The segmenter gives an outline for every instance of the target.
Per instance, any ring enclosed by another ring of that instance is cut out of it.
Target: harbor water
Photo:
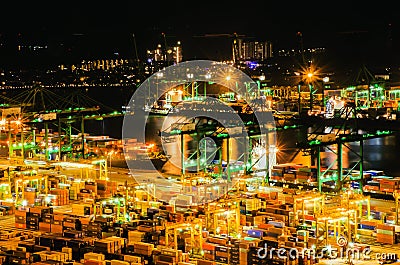
[[[400,176],[399,158],[400,146],[400,135],[392,135],[374,139],[365,140],[363,144],[364,150],[364,159],[363,166],[364,170],[382,170],[386,175],[393,176]],[[311,164],[311,157],[299,150],[296,146],[298,138],[293,136],[299,134],[296,129],[277,131],[276,139],[279,150],[277,154],[277,163],[285,163],[292,162],[307,165]],[[123,117],[108,119],[101,121],[87,121],[86,127],[88,132],[92,134],[105,135],[116,138],[121,138],[122,134],[122,127]],[[146,142],[153,143],[161,147],[162,143],[159,134],[163,127],[165,116],[149,116],[146,129]],[[346,144],[351,148],[343,147],[343,167],[349,168],[355,165],[360,159],[356,154],[359,150],[359,142],[353,142]],[[321,154],[322,161],[321,166],[327,166],[335,160],[335,146],[331,146],[331,150],[327,149]],[[175,163],[179,158],[175,156],[180,152],[179,145],[171,143],[164,146],[167,150],[163,150],[170,155]],[[186,138],[187,148],[193,148],[192,139]],[[233,147],[233,157],[238,157],[243,150],[235,150]]]

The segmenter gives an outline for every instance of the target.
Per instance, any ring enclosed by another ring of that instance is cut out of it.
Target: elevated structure
[[[86,142],[85,137],[85,120],[101,120],[108,118],[123,116],[123,113],[113,110],[105,105],[90,98],[80,89],[77,89],[63,96],[38,85],[31,89],[22,92],[14,97],[12,103],[20,102],[18,108],[9,104],[8,107],[2,109],[2,129],[8,133],[9,151],[9,157],[16,161],[22,161],[27,157],[34,159],[46,160],[61,160],[64,155],[86,158],[85,149]],[[73,137],[73,133],[77,133],[78,137]]]
[[[268,140],[263,139],[269,135],[261,135],[259,128],[260,125],[250,120],[244,124],[239,120],[232,118],[232,113],[228,114],[220,113],[220,118],[224,120],[226,124],[222,124],[212,118],[208,118],[205,112],[203,117],[200,111],[195,118],[182,118],[173,123],[167,128],[159,133],[164,141],[168,142],[180,140],[181,156],[181,173],[183,177],[189,172],[203,172],[217,178],[221,177],[229,181],[231,181],[233,175],[242,174],[242,175],[251,174],[256,171],[266,177],[268,172],[267,161],[276,161],[273,156],[269,156]],[[234,139],[236,146],[240,146],[244,148],[240,156],[232,158],[232,139]],[[190,151],[185,148],[185,140],[190,138],[195,140],[197,148]],[[274,133],[275,129],[271,122],[270,127],[271,134]],[[204,107],[212,109],[214,106],[203,103]],[[273,120],[271,112],[264,114]],[[178,115],[186,114],[185,111],[180,110]],[[191,109],[188,114],[193,111]]]
[[[332,124],[329,119],[319,119],[320,123],[315,123],[311,132],[304,132],[303,137],[303,141],[298,143],[298,147],[307,155],[311,155],[312,164],[316,158],[318,185],[319,192],[323,190],[323,185],[327,183],[338,192],[345,188],[351,187],[357,189],[362,193],[363,177],[363,141],[370,139],[387,136],[393,133],[392,131],[373,130],[372,129],[361,132],[358,126],[358,109],[353,105],[346,105],[340,111],[338,115],[340,118],[339,123]],[[358,159],[352,167],[345,170],[342,163],[343,153],[343,148],[347,148],[351,152],[356,155]],[[325,168],[321,168],[321,153],[325,147],[335,155],[334,161]],[[348,143],[359,142],[359,146],[358,150],[354,150]]]

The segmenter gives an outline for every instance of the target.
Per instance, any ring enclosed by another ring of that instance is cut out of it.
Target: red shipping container
[[[377,186],[365,185],[364,188],[365,191],[379,191],[379,187]]]
[[[306,215],[304,216],[305,220],[314,221],[315,219],[313,215]]]
[[[202,244],[202,249],[204,250],[215,251],[215,249],[216,245],[214,244],[209,243],[205,242]]]
[[[275,227],[271,224],[260,223],[259,225],[258,223],[258,228],[267,230],[268,228]]]
[[[95,260],[88,259],[90,260],[85,260],[84,264],[87,265],[102,265],[104,264],[103,261]]]

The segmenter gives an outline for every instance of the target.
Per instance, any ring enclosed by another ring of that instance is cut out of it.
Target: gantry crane
[[[194,218],[191,222],[177,223],[171,223],[165,222],[165,245],[166,247],[174,250],[178,250],[178,238],[179,234],[184,233],[190,233],[190,243],[185,245],[186,251],[193,255],[198,255],[201,253],[203,240],[202,235],[202,230],[203,226],[200,219]]]
[[[225,234],[221,232],[225,230],[227,235],[237,237],[240,233],[240,199],[236,198],[225,198],[212,203],[207,203],[204,208],[205,215],[206,217],[205,222],[205,226],[206,230],[215,235]]]
[[[358,111],[353,104],[348,104],[341,109],[337,119],[318,119],[318,122],[309,116],[303,123],[313,126],[311,134],[307,132],[307,126],[302,127],[303,132],[302,139],[297,145],[304,154],[311,156],[312,167],[316,158],[318,190],[323,192],[323,183],[330,181],[335,183],[334,192],[341,192],[348,185],[353,182],[359,183],[352,187],[362,192],[363,181],[364,177],[363,166],[363,142],[366,140],[391,135],[393,131],[373,130],[360,133],[358,125]],[[359,158],[352,167],[346,170],[343,167],[343,149],[346,148]],[[337,156],[324,170],[321,164],[321,153],[323,149],[327,149]],[[357,151],[348,144],[352,142],[359,142],[359,147]]]
[[[317,241],[317,245],[322,245],[320,244],[328,245],[332,242],[337,242],[338,238],[342,237],[346,238],[347,242],[357,242],[357,230],[359,221],[364,218],[369,220],[370,212],[370,197],[359,194],[349,190],[333,197],[334,201],[329,204],[325,203],[322,209],[322,211],[315,214],[315,236]],[[367,210],[365,216],[362,207],[363,203],[367,205]],[[331,236],[329,231],[333,231],[333,236]]]
[[[173,141],[172,138],[180,137],[181,157],[181,174],[183,179],[189,170],[199,172],[204,171],[211,166],[218,167],[217,173],[214,172],[215,178],[224,177],[229,183],[236,172],[243,172],[243,175],[250,173],[255,165],[261,160],[265,160],[265,163],[259,163],[266,166],[268,158],[269,150],[266,150],[271,141],[268,135],[261,135],[260,125],[251,120],[242,122],[237,120],[237,116],[233,116],[233,113],[227,113],[221,112],[219,115],[227,121],[224,126],[217,121],[208,117],[206,112],[203,116],[198,113],[196,118],[181,119],[174,123],[159,134],[166,141]],[[241,156],[234,160],[232,157],[231,145],[233,137],[241,146],[248,147]],[[185,138],[191,136],[197,143],[197,148],[188,155],[185,146]],[[256,146],[265,151],[254,161],[252,161],[253,149]],[[271,124],[264,124],[268,133],[274,134],[274,128],[272,114],[270,115]],[[197,105],[206,108],[213,108],[214,101],[201,103]],[[206,149],[208,139],[215,144],[214,148]],[[192,110],[185,111],[180,109],[180,116]],[[259,171],[267,172],[267,168],[260,168]],[[222,165],[224,156],[226,164]],[[200,143],[204,143],[202,147]],[[197,107],[193,105],[192,108]]]
[[[44,160],[49,160],[49,153],[57,153],[58,159],[64,154],[80,153],[85,159],[85,133],[84,122],[87,120],[101,120],[108,118],[122,116],[121,112],[115,111],[99,102],[96,101],[83,94],[82,90],[77,90],[65,97],[63,97],[47,89],[42,86],[36,85],[31,90],[25,91],[14,97],[13,102],[19,102],[19,107],[12,106],[2,109],[2,124],[4,128],[8,133],[9,145],[9,156],[15,160],[19,160],[23,161],[27,152],[32,156],[41,155],[37,152],[44,151]],[[79,139],[72,140],[72,129],[74,123],[80,123],[80,129],[73,128],[77,131],[81,131]],[[57,141],[50,147],[49,143],[50,139],[49,132],[55,129],[58,133],[57,137],[53,137]],[[37,137],[40,135],[35,132],[41,128],[44,132],[42,144],[37,143]],[[72,148],[75,146],[79,146],[79,148]],[[65,124],[68,128],[63,128]]]
[[[303,222],[303,224],[306,219],[305,216],[306,216],[307,204],[311,204],[312,206],[312,214],[317,215],[315,214],[320,214],[324,212],[324,209],[325,195],[319,193],[315,193],[309,192],[307,193],[301,193],[297,195],[294,196],[293,205],[294,218],[293,221],[293,226],[297,227],[300,223],[300,216]],[[301,213],[299,216],[299,212],[301,212]]]
[[[116,211],[115,215],[116,221],[123,221],[123,222],[127,220],[127,201],[126,197],[114,197],[110,198],[106,198],[99,201],[93,204],[93,208],[94,216],[99,215],[103,215],[104,213],[104,209],[106,205],[112,205],[115,209],[116,207]],[[121,211],[121,207],[122,209],[122,214]]]
[[[32,188],[35,195],[34,197],[40,193],[42,193],[46,195],[48,195],[49,189],[48,180],[48,176],[46,175],[29,175],[21,174],[17,177],[14,177],[14,184],[16,196],[15,200],[16,204],[22,204],[22,205],[27,203],[25,196],[25,191],[26,187],[28,187]],[[29,204],[33,204],[35,203],[31,203]]]

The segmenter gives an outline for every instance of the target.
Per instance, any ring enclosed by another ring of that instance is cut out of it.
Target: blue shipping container
[[[264,233],[263,231],[259,230],[251,229],[253,230],[248,230],[247,232],[248,236],[258,238],[262,238]]]
[[[368,225],[360,224],[359,226],[359,229],[376,230],[374,229],[377,227]]]
[[[354,189],[359,189],[360,187],[360,183],[358,182],[351,182],[351,187]]]

